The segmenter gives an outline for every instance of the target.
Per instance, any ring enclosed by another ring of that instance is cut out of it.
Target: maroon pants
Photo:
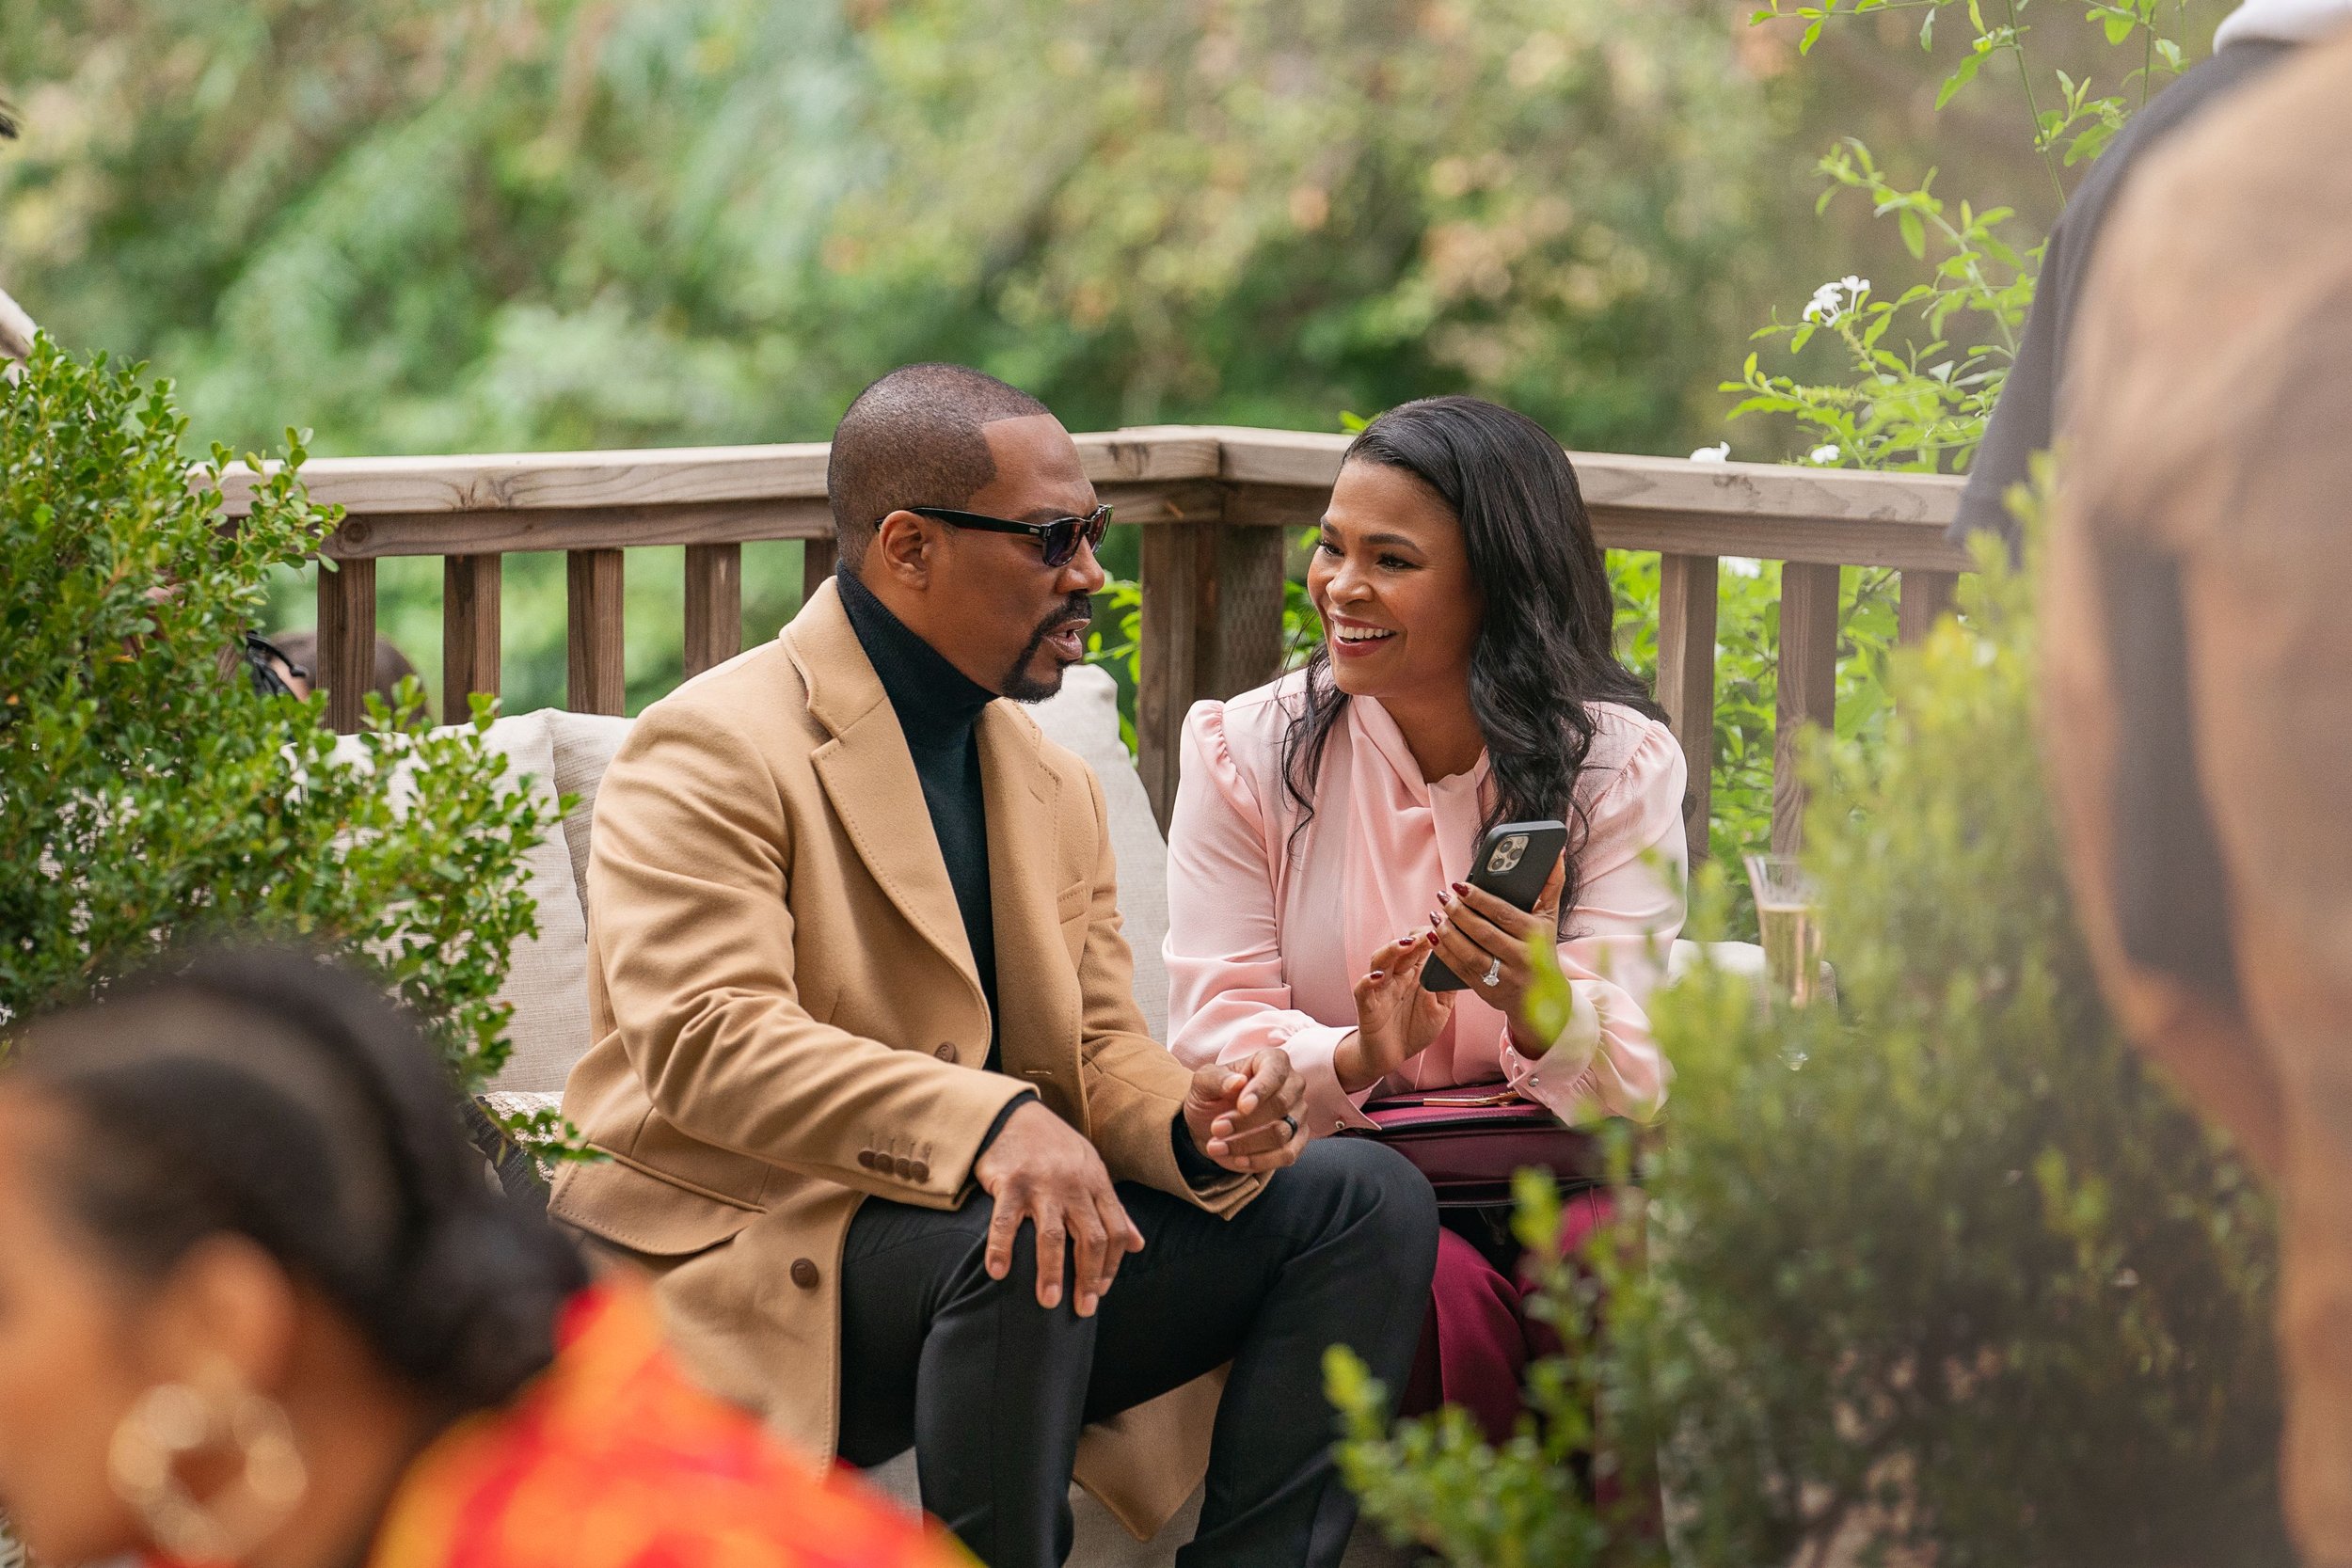
[[[1558,1348],[1549,1326],[1528,1319],[1525,1303],[1535,1288],[1526,1270],[1518,1280],[1504,1275],[1462,1235],[1441,1228],[1430,1306],[1422,1331],[1415,1365],[1400,1402],[1399,1415],[1423,1415],[1446,1403],[1460,1406],[1471,1415],[1491,1442],[1499,1444],[1511,1436],[1521,1407],[1521,1384],[1527,1363]],[[1612,1194],[1597,1186],[1574,1194],[1565,1203],[1562,1234],[1563,1251],[1573,1255],[1613,1212]]]

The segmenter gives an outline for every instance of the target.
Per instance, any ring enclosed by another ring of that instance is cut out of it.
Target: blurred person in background
[[[1986,433],[1972,461],[1950,536],[1958,544],[1978,531],[1993,532],[2016,549],[2019,530],[2006,500],[2011,488],[2028,480],[2030,460],[2052,447],[2053,428],[2071,366],[2070,342],[2075,319],[2085,307],[2085,285],[2095,243],[2126,177],[2142,158],[2237,89],[2263,77],[2299,48],[2352,21],[2352,0],[2247,0],[2217,28],[2213,55],[2194,66],[2147,102],[2099,156],[2067,203],[2050,237],[2022,341]]]
[[[296,696],[307,696],[312,689],[326,689],[323,666],[319,657],[318,635],[314,627],[278,635],[271,641],[278,652],[299,671],[302,684],[294,690]],[[379,634],[374,641],[373,677],[369,689],[383,698],[388,707],[396,707],[396,689],[401,680],[417,674],[413,662],[389,639]],[[430,723],[429,699],[421,711],[421,721]]]
[[[2352,626],[2343,602],[2352,571],[2352,27],[2342,27],[2207,116],[2136,174],[2122,195],[2092,268],[2062,416],[2058,499],[2042,613],[2046,743],[2077,905],[2106,994],[2124,1026],[2278,1185],[2281,1217],[2280,1345],[2288,1416],[2282,1463],[2288,1518],[2310,1562],[2352,1565]]]
[[[746,1416],[691,1387],[660,1347],[651,1304],[637,1289],[590,1286],[581,1260],[550,1227],[497,1193],[461,1131],[453,1090],[412,1022],[355,974],[286,950],[202,955],[14,1032],[0,1077],[0,1504],[37,1559],[62,1565],[134,1556],[151,1562],[287,1568],[942,1568],[962,1559],[913,1523],[786,1458]]]
[[[306,662],[299,662],[278,643],[248,630],[244,638],[241,661],[259,696],[290,695],[298,699],[308,698],[313,689],[310,670]],[[223,660],[225,670],[237,668],[238,661],[233,654]]]

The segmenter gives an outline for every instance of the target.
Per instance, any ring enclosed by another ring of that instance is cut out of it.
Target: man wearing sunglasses
[[[859,396],[836,430],[828,474],[842,567],[777,640],[700,677],[645,711],[600,784],[590,878],[592,1049],[570,1079],[564,1109],[609,1161],[565,1166],[550,1212],[653,1274],[679,1345],[705,1378],[818,1453],[870,1466],[914,1447],[925,1502],[992,1568],[1046,1568],[1068,1552],[1073,1471],[1133,1529],[1151,1534],[1209,1472],[1191,1563],[1336,1564],[1355,1512],[1332,1467],[1319,1363],[1328,1344],[1346,1343],[1393,1386],[1409,1370],[1436,1244],[1429,1188],[1391,1151],[1357,1140],[1305,1141],[1295,1115],[1304,1090],[1282,1052],[1190,1071],[1150,1038],[1133,995],[1101,788],[1084,762],[1048,741],[1017,704],[1050,697],[1081,657],[1107,515],[1063,426],[1027,395],[972,370],[931,364],[895,371]]]

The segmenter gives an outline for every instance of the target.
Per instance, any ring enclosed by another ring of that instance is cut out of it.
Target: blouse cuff
[[[1594,1099],[1598,1085],[1595,1069],[1602,1047],[1599,1011],[1580,982],[1570,981],[1572,1003],[1569,1020],[1550,1047],[1541,1056],[1528,1057],[1516,1047],[1505,1022],[1501,1055],[1506,1080],[1518,1093],[1549,1107],[1564,1120],[1575,1121],[1577,1113]]]
[[[1322,1023],[1303,1025],[1279,1043],[1304,1079],[1307,1092],[1301,1113],[1310,1137],[1326,1136],[1344,1127],[1365,1128],[1375,1125],[1357,1108],[1362,1095],[1352,1096],[1342,1085],[1336,1070],[1335,1053],[1338,1045],[1352,1030]]]

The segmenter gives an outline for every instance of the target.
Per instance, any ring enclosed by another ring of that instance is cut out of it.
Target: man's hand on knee
[[[1091,1316],[1109,1289],[1125,1256],[1142,1249],[1145,1241],[1116,1196],[1110,1175],[1091,1143],[1041,1103],[1032,1101],[1016,1108],[973,1166],[974,1178],[995,1204],[986,1243],[985,1265],[991,1277],[1003,1280],[1010,1271],[1017,1234],[1024,1219],[1036,1225],[1037,1300],[1049,1310],[1061,1302],[1065,1244],[1074,1257],[1075,1310],[1080,1317]]]

